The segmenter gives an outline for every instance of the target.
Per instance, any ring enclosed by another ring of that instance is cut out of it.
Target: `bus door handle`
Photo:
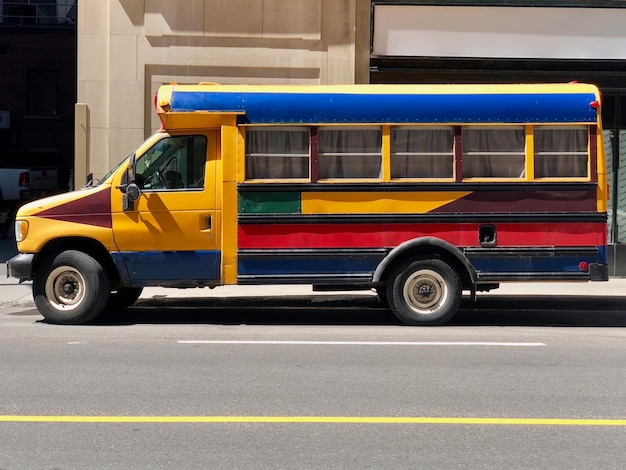
[[[199,227],[202,232],[206,232],[206,236],[208,237],[211,235],[212,225],[212,215],[210,214],[201,214],[199,218]]]

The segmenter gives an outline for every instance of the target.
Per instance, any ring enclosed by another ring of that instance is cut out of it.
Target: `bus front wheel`
[[[440,259],[419,259],[399,266],[392,274],[387,285],[387,293],[390,308],[399,319],[405,323],[413,325],[435,325],[442,324],[449,320],[459,309],[462,297],[462,287],[458,273],[447,263]]]
[[[110,297],[106,306],[107,309],[124,309],[134,304],[139,298],[144,288],[138,287],[139,288],[131,287],[127,287],[125,288],[120,288],[115,291],[110,293]]]
[[[97,316],[104,308],[107,302],[109,294],[109,280],[107,274],[99,262],[90,256],[82,252],[73,250],[68,250],[48,257],[33,278],[33,295],[36,307],[45,318],[52,323],[65,324],[80,324],[85,323]]]

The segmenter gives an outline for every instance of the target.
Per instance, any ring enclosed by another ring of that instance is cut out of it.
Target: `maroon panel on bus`
[[[474,192],[431,211],[436,213],[542,213],[597,212],[597,193],[595,189],[586,189],[584,190],[566,190],[556,191],[534,190],[512,191],[483,190]]]

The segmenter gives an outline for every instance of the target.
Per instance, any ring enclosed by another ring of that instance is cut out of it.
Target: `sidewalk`
[[[205,288],[193,289],[178,289],[154,287],[145,288],[140,299],[162,299],[220,297],[226,298],[233,297],[314,296],[345,295],[345,292],[314,292],[311,286],[291,285],[268,285],[266,286],[225,286],[212,289]],[[479,293],[478,296],[500,296],[504,295],[523,296],[626,296],[626,278],[614,278],[607,282],[580,283],[576,282],[512,283],[502,284],[500,288],[488,293]],[[18,253],[12,230],[7,240],[0,240],[0,307],[19,307],[30,308],[34,307],[32,296],[32,282],[27,282],[20,284],[17,279],[6,277],[6,260]],[[373,292],[365,291],[352,291],[349,295],[373,296]]]

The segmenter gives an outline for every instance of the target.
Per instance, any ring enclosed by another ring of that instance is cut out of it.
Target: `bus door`
[[[121,193],[112,199],[113,227],[115,242],[118,249],[116,263],[120,257],[126,267],[132,285],[156,285],[188,287],[214,283],[220,280],[221,266],[220,235],[221,213],[218,209],[216,194],[217,156],[218,146],[216,130],[185,134],[163,133],[144,153],[136,155],[135,179],[141,190],[140,198],[125,207]]]

